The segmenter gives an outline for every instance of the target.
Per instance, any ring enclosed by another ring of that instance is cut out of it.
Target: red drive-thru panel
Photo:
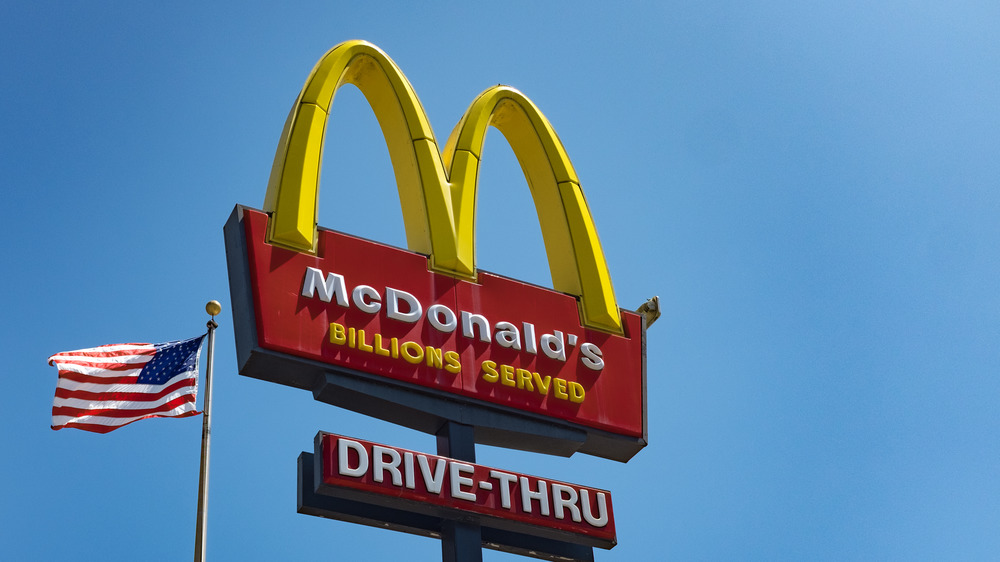
[[[430,513],[449,511],[466,513],[466,517],[486,517],[485,525],[501,526],[510,530],[565,540],[607,549],[616,545],[616,533],[610,492],[589,487],[521,474],[457,460],[321,432],[317,437],[317,454],[321,461],[319,484],[321,492],[376,503],[406,506],[415,511]]]
[[[320,228],[315,257],[264,243],[269,215],[244,208],[243,221],[257,343],[260,348],[425,387],[521,411],[526,411],[631,438],[644,439],[642,320],[638,314],[623,312],[624,336],[582,327],[575,297],[484,272],[473,282],[429,271],[427,256]]]

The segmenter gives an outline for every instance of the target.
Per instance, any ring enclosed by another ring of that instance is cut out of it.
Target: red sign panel
[[[641,316],[623,311],[624,337],[582,327],[575,297],[480,271],[476,283],[429,271],[426,256],[321,228],[315,257],[264,243],[268,215],[245,208],[243,217],[252,299],[258,344],[261,348],[356,371],[360,371],[514,409],[552,417],[611,433],[637,438],[643,438],[643,392]]]
[[[325,433],[319,436],[317,454],[322,458],[321,484],[371,495],[397,502],[417,502],[409,504],[424,510],[444,508],[502,520],[521,530],[539,527],[567,533],[581,544],[610,548],[617,543],[610,491],[520,474],[462,461]]]

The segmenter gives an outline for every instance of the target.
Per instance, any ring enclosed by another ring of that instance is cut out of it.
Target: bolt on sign
[[[519,91],[505,86],[490,87],[476,98],[441,149],[410,83],[384,52],[364,41],[350,41],[333,48],[316,64],[290,113],[281,135],[262,211],[238,205],[224,227],[236,333],[239,373],[311,391],[315,399],[432,434],[452,421],[474,427],[475,442],[565,456],[580,452],[626,462],[646,445],[645,330],[658,314],[653,300],[636,313],[617,306],[607,265],[580,182],[556,133],[537,107]],[[371,106],[383,131],[396,177],[408,247],[397,248],[317,226],[319,176],[327,119],[336,91],[345,83],[357,86]],[[478,167],[488,126],[499,129],[510,144],[524,172],[537,211],[553,282],[551,290],[475,268],[475,225]]]

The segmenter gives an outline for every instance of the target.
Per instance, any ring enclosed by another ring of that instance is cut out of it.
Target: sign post
[[[473,562],[482,560],[482,532],[479,524],[447,519],[442,526],[442,562]],[[444,424],[437,434],[437,455],[475,463],[475,451],[474,426],[449,421]]]

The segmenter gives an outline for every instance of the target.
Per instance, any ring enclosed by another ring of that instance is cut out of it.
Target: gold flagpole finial
[[[205,309],[208,314],[213,317],[217,315],[221,312],[221,304],[216,300],[211,300],[206,304]]]

